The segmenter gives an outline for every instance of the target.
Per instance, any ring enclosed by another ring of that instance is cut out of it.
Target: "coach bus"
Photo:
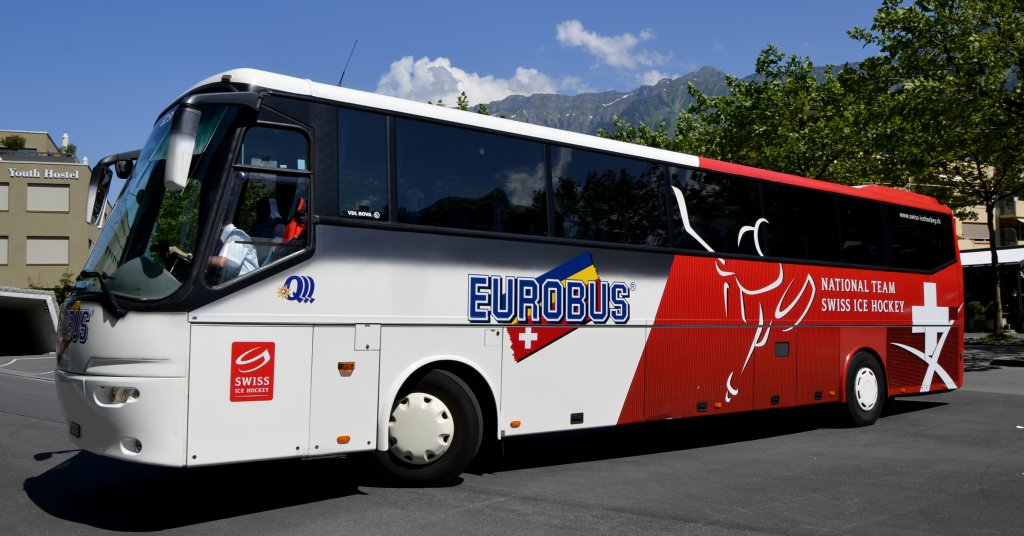
[[[105,158],[92,175],[93,219],[103,212],[114,169],[125,180],[94,248],[61,311],[56,387],[72,441],[88,451],[124,460],[167,466],[193,466],[296,457],[330,457],[362,452],[399,480],[423,484],[447,482],[463,471],[484,444],[512,436],[831,403],[857,425],[873,424],[890,398],[957,389],[963,380],[963,290],[952,213],[930,197],[878,186],[854,188],[242,68],[216,75],[190,88],[160,115],[143,149]]]

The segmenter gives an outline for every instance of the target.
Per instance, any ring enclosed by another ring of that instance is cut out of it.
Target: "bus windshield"
[[[210,154],[219,146],[238,109],[219,105],[200,107],[202,113],[187,184],[181,192],[167,191],[164,185],[164,171],[169,133],[175,109],[170,110],[158,120],[138,159],[134,171],[123,187],[77,282],[76,289],[87,292],[100,292],[104,285],[109,292],[128,299],[151,301],[167,297],[179,288],[190,271],[192,256],[200,235],[200,198],[209,185],[204,186],[204,177]]]

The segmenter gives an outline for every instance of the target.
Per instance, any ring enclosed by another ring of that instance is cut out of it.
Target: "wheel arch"
[[[498,390],[496,382],[480,367],[471,360],[456,355],[440,355],[425,357],[412,363],[386,386],[382,385],[378,403],[378,420],[376,450],[385,452],[388,448],[388,425],[393,404],[398,394],[408,386],[416,382],[431,370],[443,370],[459,377],[472,391],[480,407],[484,426],[484,438],[497,438],[497,410]]]
[[[840,392],[840,402],[847,403],[847,394],[845,389],[850,371],[850,362],[859,354],[864,354],[875,360],[878,364],[882,373],[882,379],[888,386],[888,373],[886,367],[885,360],[878,351],[869,346],[860,346],[852,349],[845,355],[840,373],[839,394]],[[882,394],[887,396],[887,392]]]

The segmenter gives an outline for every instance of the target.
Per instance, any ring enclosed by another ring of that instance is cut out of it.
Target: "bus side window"
[[[262,127],[252,127],[246,133],[238,159],[237,164],[247,166],[280,170],[308,171],[308,143],[302,133],[297,131]]]
[[[233,181],[239,188],[236,204],[226,220],[221,224],[215,252],[208,263],[207,280],[211,286],[217,286],[275,263],[281,259],[306,248],[307,242],[308,178],[247,171],[235,171]]]
[[[752,236],[743,237],[743,228],[755,226],[761,216],[759,187],[756,181],[740,177],[734,177],[702,170],[685,170],[673,168],[671,175],[671,185],[680,191],[684,199],[689,219],[688,224],[697,237],[684,230],[681,215],[674,214],[672,219],[679,223],[673,230],[674,247],[702,251],[704,247],[697,238],[717,253],[732,253],[757,254],[755,242]]]
[[[547,200],[544,146],[536,141],[398,117],[396,125],[397,220],[402,223],[452,228],[541,236],[547,233]]]
[[[209,259],[206,276],[209,286],[217,286],[259,270],[307,247],[306,214],[308,207],[309,176],[308,171],[308,143],[305,136],[299,131],[254,126],[246,132],[230,185],[233,190],[227,198],[235,200],[219,227],[215,248]]]
[[[835,262],[840,260],[840,248],[838,242],[838,219],[835,196],[825,192],[777,183],[763,183],[763,200],[766,222],[761,239],[762,250],[766,256],[799,261],[818,261]]]
[[[855,198],[840,198],[839,206],[840,212],[842,259],[846,263],[876,266],[886,266],[886,259],[883,233],[882,204]]]
[[[668,226],[665,199],[665,184],[661,166],[644,161],[573,148],[552,146],[552,177],[556,236],[578,239],[651,246],[668,246]]]
[[[388,159],[387,116],[380,114],[343,108],[338,110],[339,215],[343,217],[384,221],[389,220]]]
[[[952,224],[948,215],[935,213],[929,213],[909,208],[891,205],[887,206],[890,240],[889,246],[890,254],[890,266],[905,269],[932,270],[955,260],[955,254],[952,244],[952,236],[948,231]]]

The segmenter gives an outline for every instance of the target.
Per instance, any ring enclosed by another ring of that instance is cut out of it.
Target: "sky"
[[[202,79],[233,68],[256,68],[337,85],[354,44],[358,41],[342,82],[345,87],[423,101],[441,100],[452,107],[459,92],[465,90],[472,104],[497,100],[512,94],[556,93],[569,95],[606,90],[627,91],[710,66],[740,77],[753,73],[757,53],[772,43],[784,53],[809,58],[816,65],[857,61],[877,52],[848,37],[847,31],[855,26],[869,27],[881,0],[720,0],[630,1],[522,0],[489,4],[377,1],[246,0],[90,1],[49,0],[44,2],[17,2],[4,8],[3,37],[4,58],[0,70],[0,130],[46,131],[59,146],[63,133],[92,164],[108,154],[140,148],[158,114],[185,90]]]

